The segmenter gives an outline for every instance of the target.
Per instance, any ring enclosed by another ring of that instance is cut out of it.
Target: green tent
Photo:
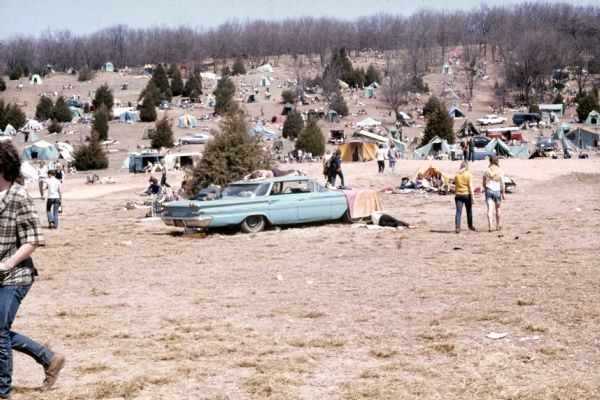
[[[600,125],[600,114],[598,111],[594,110],[589,113],[587,119],[586,117],[585,125]]]
[[[502,141],[496,138],[490,141],[485,147],[486,152],[493,152],[497,155],[503,157],[512,157],[513,155],[511,152],[509,147]]]
[[[430,153],[433,157],[438,154],[443,155],[449,155],[450,151],[450,148],[446,140],[441,139],[440,137],[436,136],[429,141],[426,145],[418,148],[414,150],[413,157],[415,159],[425,159]]]

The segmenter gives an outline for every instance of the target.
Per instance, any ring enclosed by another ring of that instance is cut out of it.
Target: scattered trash
[[[530,234],[531,232],[532,231],[527,231],[526,234]]]
[[[131,241],[124,241],[120,243],[124,245],[127,246],[133,246],[133,242]]]
[[[519,339],[519,341],[525,341],[538,340],[541,338],[537,335],[529,335],[531,336],[526,336]]]
[[[518,250],[514,250],[514,253],[518,253],[521,251]]]
[[[311,280],[306,280],[306,284],[311,285],[313,284],[313,281]]]
[[[505,337],[509,334],[505,332],[498,333],[500,332],[494,332],[492,331],[486,335],[487,338],[494,339],[500,339]]]
[[[518,240],[519,238],[519,236],[517,236],[513,239]]]
[[[283,276],[281,274],[277,274],[277,280],[279,281],[283,281]]]
[[[582,209],[578,207],[577,209],[576,207],[576,212],[581,212],[582,210]]]

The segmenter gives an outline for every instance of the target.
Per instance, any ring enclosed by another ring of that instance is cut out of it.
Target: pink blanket
[[[351,218],[359,218],[370,217],[373,211],[382,211],[382,207],[376,191],[359,189],[352,189],[350,190],[342,190],[346,197]]]

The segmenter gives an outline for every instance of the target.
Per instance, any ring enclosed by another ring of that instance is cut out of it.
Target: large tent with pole
[[[341,154],[342,161],[346,162],[369,161],[375,159],[378,146],[376,142],[370,140],[357,138],[352,138],[345,143],[340,145],[339,147]]]
[[[501,157],[512,157],[513,155],[509,147],[501,140],[494,138],[485,146],[485,151],[490,153],[494,153]]]
[[[59,153],[54,144],[52,144],[42,140],[41,140],[29,146],[24,149],[22,153],[22,159],[25,160],[37,159],[38,160],[53,160],[59,158]]]
[[[178,126],[180,128],[195,128],[197,125],[197,121],[196,117],[193,116],[188,114],[186,114],[179,117]]]
[[[445,139],[441,139],[439,136],[435,136],[425,145],[414,150],[413,157],[415,159],[422,159],[427,158],[428,155],[434,156],[439,155],[444,155],[448,156],[450,152],[450,147]]]

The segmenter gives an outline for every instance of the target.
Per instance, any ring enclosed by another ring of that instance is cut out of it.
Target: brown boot
[[[65,358],[62,354],[56,353],[55,354],[51,362],[45,370],[45,374],[46,378],[44,381],[43,385],[45,389],[51,388],[55,383],[58,377],[61,370],[64,366],[65,362]]]

